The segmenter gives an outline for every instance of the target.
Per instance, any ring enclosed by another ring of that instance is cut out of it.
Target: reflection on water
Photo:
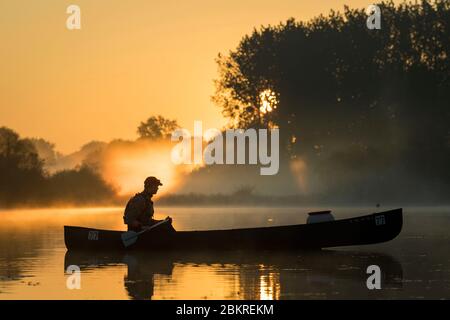
[[[446,208],[405,210],[404,229],[398,238],[385,244],[312,252],[175,252],[162,254],[140,253],[96,253],[66,252],[63,238],[63,225],[77,225],[119,230],[123,228],[121,224],[122,209],[21,210],[0,212],[0,299],[333,299],[450,298],[450,256],[448,252],[450,219],[450,211]],[[155,217],[159,219],[170,214],[174,219],[177,230],[229,228],[303,223],[308,209],[296,208],[204,208],[200,209],[184,208],[161,209]],[[366,286],[366,268],[373,264],[380,266],[382,273],[382,290],[368,290]],[[81,290],[70,290],[65,286],[68,276],[65,272],[68,265],[78,265],[81,269]],[[371,212],[369,209],[341,209],[335,211],[337,218]]]
[[[326,250],[321,252],[297,253],[289,252],[265,253],[235,252],[218,253],[204,252],[186,253],[176,252],[154,255],[146,253],[96,254],[85,252],[67,252],[65,256],[65,271],[69,265],[78,265],[84,273],[125,265],[127,270],[124,276],[124,287],[131,299],[268,299],[292,299],[312,296],[334,298],[339,296],[341,291],[353,294],[367,294],[365,269],[372,264],[378,264],[382,271],[382,281],[386,290],[402,289],[403,271],[401,265],[390,256],[372,253],[331,251]]]

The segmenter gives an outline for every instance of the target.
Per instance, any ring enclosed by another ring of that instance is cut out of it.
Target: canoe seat
[[[327,211],[320,211],[312,212],[308,213],[307,224],[318,223],[324,222],[333,221],[335,220],[330,210],[325,210]]]

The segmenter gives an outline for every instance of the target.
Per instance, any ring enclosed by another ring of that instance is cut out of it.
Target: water
[[[0,299],[349,299],[450,299],[450,208],[438,208],[405,208],[404,213],[404,226],[400,236],[389,243],[316,252],[214,252],[147,254],[79,254],[66,252],[63,236],[63,225],[75,225],[118,230],[122,229],[122,208],[78,209],[52,209],[0,211]],[[155,218],[162,219],[168,215],[172,216],[176,230],[198,230],[264,226],[305,223],[307,211],[324,208],[158,208]],[[368,265],[379,265],[382,273],[381,290],[368,290],[366,285]],[[81,269],[81,290],[69,290],[66,285],[69,275],[65,272],[68,265],[78,265]],[[373,212],[373,208],[334,209],[336,219]]]

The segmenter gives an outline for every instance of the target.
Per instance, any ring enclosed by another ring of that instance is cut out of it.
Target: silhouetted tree
[[[0,127],[0,206],[7,206],[18,201],[28,201],[30,197],[35,198],[39,191],[39,186],[43,186],[44,180],[42,162],[39,158],[35,149],[31,142],[25,139],[21,139],[17,133],[10,129],[5,127]]]
[[[7,207],[21,205],[81,204],[112,203],[115,199],[115,190],[104,181],[94,169],[85,165],[75,169],[60,171],[53,175],[49,175],[43,168],[44,161],[40,159],[34,145],[37,140],[27,139],[21,139],[17,133],[7,127],[0,127],[0,207]],[[53,146],[44,140],[37,142],[47,151],[54,151]]]
[[[159,115],[157,116],[153,116],[148,118],[146,122],[141,122],[137,130],[140,138],[151,139],[155,139],[166,138],[170,137],[173,131],[179,127],[176,120],[170,120]]]
[[[104,203],[110,201],[116,196],[113,188],[104,182],[100,175],[91,168],[85,165],[75,169],[60,171],[53,175],[49,179],[49,184],[50,194],[54,195],[53,202],[77,204],[87,204]]]
[[[405,170],[409,176],[417,176],[436,182],[436,186],[444,184],[448,191],[450,184],[450,171],[446,168],[450,162],[450,113],[448,108],[450,99],[450,1],[439,0],[416,3],[404,3],[398,6],[391,2],[380,3],[382,22],[382,30],[369,30],[366,26],[367,16],[364,9],[345,9],[343,13],[333,11],[327,16],[320,16],[307,22],[298,22],[293,19],[275,26],[264,27],[243,38],[237,48],[225,56],[218,55],[219,75],[214,99],[230,122],[230,127],[269,127],[275,125],[279,127],[284,149],[292,157],[301,157],[306,160],[309,168],[334,183],[351,180],[352,174],[361,178],[364,174],[379,172],[369,181],[384,180],[383,172]],[[261,92],[272,91],[278,100],[277,107],[270,112],[262,112]],[[361,183],[356,188],[361,191]]]
[[[35,148],[39,158],[43,160],[45,165],[49,166],[53,165],[56,161],[62,157],[62,154],[56,151],[55,148],[55,144],[52,143],[41,138],[30,138],[29,140]]]

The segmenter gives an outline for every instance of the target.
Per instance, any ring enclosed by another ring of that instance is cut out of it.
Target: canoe
[[[65,244],[68,250],[137,250],[141,251],[210,250],[280,250],[303,249],[318,249],[332,247],[350,246],[374,244],[388,241],[393,239],[401,232],[403,221],[401,208],[347,219],[308,224],[240,229],[198,231],[175,231],[171,228],[159,227],[140,235],[136,243],[126,249],[121,238],[123,232],[70,226],[64,226],[64,234]]]

